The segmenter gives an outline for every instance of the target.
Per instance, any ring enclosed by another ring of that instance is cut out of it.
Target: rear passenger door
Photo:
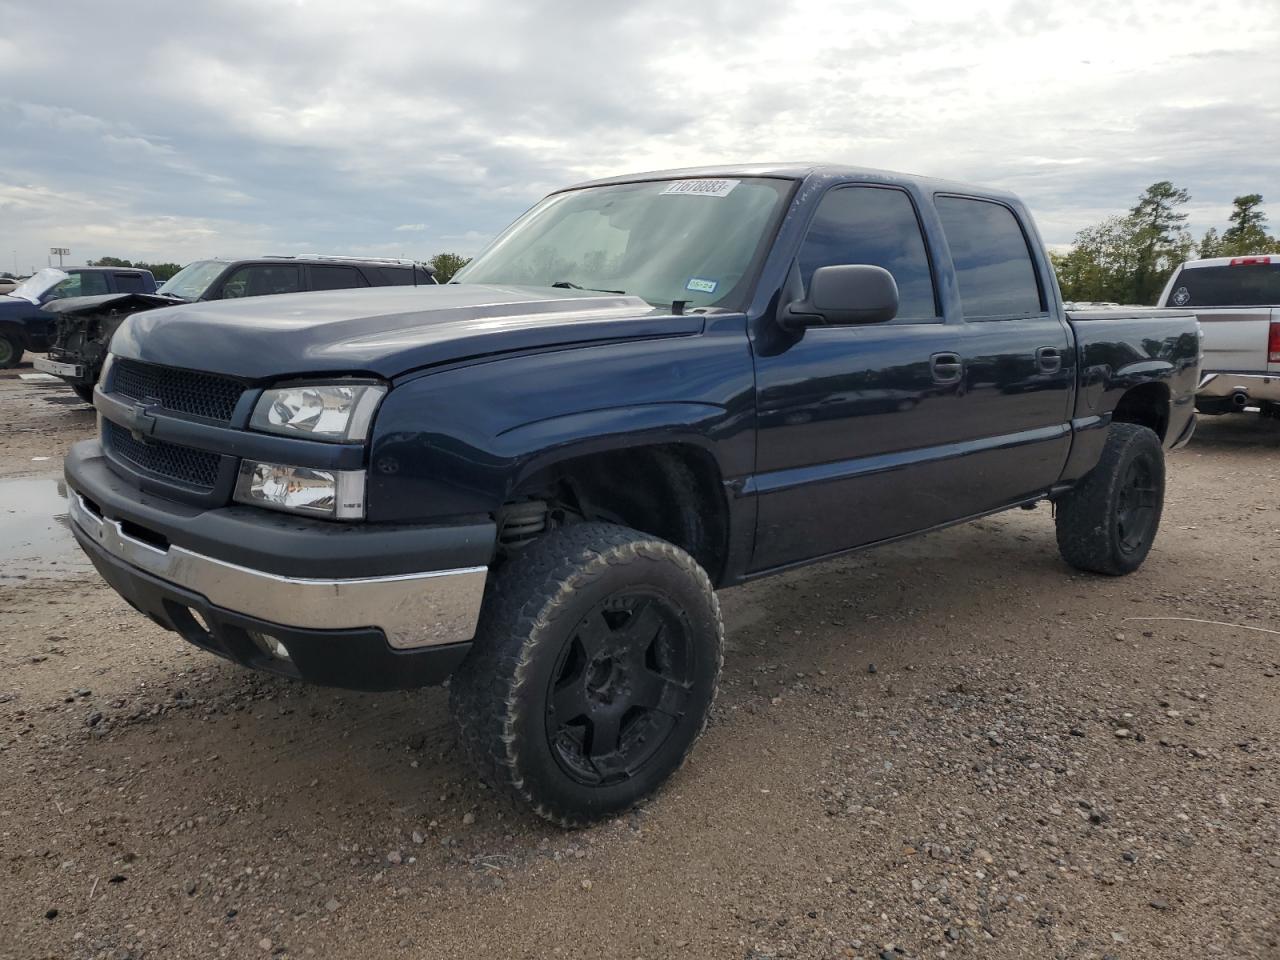
[[[965,335],[962,344],[965,402],[962,422],[956,425],[958,434],[975,439],[975,453],[957,464],[954,494],[978,511],[992,509],[1048,489],[1061,475],[1071,444],[1069,421],[1076,380],[1076,359],[1069,327],[1052,306],[1048,284],[1035,259],[1031,233],[1012,206],[986,198],[954,195],[935,196],[935,206],[954,268]]]

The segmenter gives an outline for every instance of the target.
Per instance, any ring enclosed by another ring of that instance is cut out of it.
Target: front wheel
[[[534,542],[494,575],[472,651],[451,681],[450,703],[466,754],[489,784],[565,828],[584,825],[622,812],[659,788],[681,765],[706,724],[722,664],[723,633],[718,604],[708,576],[690,555],[669,543],[625,527],[588,522],[556,530]]]
[[[1077,569],[1115,576],[1131,573],[1143,563],[1153,544],[1162,514],[1165,480],[1163,449],[1157,435],[1148,427],[1127,423],[1112,423],[1100,460],[1089,474],[1056,503],[1057,541],[1062,558]]]
[[[23,348],[12,335],[0,334],[0,369],[5,369],[17,366],[24,352]]]

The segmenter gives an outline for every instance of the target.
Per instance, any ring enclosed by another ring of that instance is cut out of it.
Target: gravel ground
[[[1280,957],[1280,640],[1280,618],[1280,424],[1243,416],[1203,420],[1191,447],[1172,455],[1164,529],[1144,569],[1119,581],[1078,575],[1057,559],[1049,510],[1017,512],[722,593],[729,644],[723,687],[710,728],[682,773],[648,806],[597,828],[567,834],[510,809],[480,787],[461,764],[442,692],[359,695],[254,675],[200,652],[142,619],[77,563],[41,567],[9,560],[0,588],[0,958],[364,957],[1097,958]],[[30,368],[0,375],[0,479],[53,477],[68,443],[93,431],[93,414],[59,386],[16,379]]]

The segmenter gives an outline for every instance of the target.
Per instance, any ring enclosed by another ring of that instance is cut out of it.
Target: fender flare
[[[508,479],[507,493],[514,491],[532,476],[559,463],[593,454],[657,445],[685,445],[697,447],[711,457],[723,477],[725,472],[708,433],[713,426],[721,426],[733,415],[723,406],[698,402],[665,402],[612,407],[562,415],[526,423],[505,430],[495,438],[495,452],[520,464]]]

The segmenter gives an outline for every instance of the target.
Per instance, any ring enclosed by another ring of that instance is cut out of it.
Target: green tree
[[[432,256],[428,262],[435,270],[437,283],[446,283],[464,266],[469,263],[470,259],[451,252],[443,252]]]
[[[175,263],[156,263],[136,262],[111,256],[107,256],[94,260],[87,261],[87,265],[123,268],[145,269],[152,273],[158,283],[168,279],[182,269],[182,265]]]
[[[1114,216],[1076,233],[1071,251],[1054,259],[1064,299],[1082,301],[1109,301],[1124,302],[1130,300],[1139,254],[1134,241],[1134,226],[1130,217]]]
[[[1222,239],[1215,228],[1209,227],[1197,245],[1196,254],[1198,258],[1207,259],[1222,256]]]
[[[1127,300],[1132,303],[1154,303],[1169,274],[1178,263],[1187,258],[1192,247],[1191,239],[1184,226],[1189,216],[1178,209],[1191,200],[1189,191],[1174,186],[1170,181],[1159,181],[1149,186],[1130,211],[1128,226],[1131,231],[1137,259]]]
[[[1266,232],[1267,215],[1260,209],[1263,202],[1262,194],[1253,193],[1234,197],[1232,212],[1229,217],[1230,226],[1223,232],[1220,255],[1237,256],[1269,251],[1275,241]]]

